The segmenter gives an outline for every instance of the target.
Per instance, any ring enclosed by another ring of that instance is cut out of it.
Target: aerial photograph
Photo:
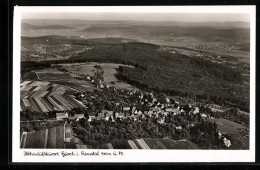
[[[71,12],[24,12],[21,19],[21,52],[20,89],[20,148],[33,149],[143,149],[190,150],[249,150],[250,104],[250,15],[246,13],[132,13],[94,12]]]

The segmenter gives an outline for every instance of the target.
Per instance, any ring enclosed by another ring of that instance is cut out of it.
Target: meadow
[[[101,66],[104,71],[104,76],[103,74],[104,79],[103,83],[107,85],[112,86],[116,88],[132,89],[134,88],[130,85],[124,82],[118,81],[118,80],[115,76],[119,67],[120,66],[125,66],[127,67],[126,65],[111,63],[101,63],[93,62],[90,62],[86,63],[82,63],[64,64],[60,64],[62,67],[70,73],[72,73],[79,77],[85,76],[90,75],[88,76],[93,76],[95,71],[94,68],[95,65],[97,65]],[[132,67],[133,66],[128,66],[128,67]]]

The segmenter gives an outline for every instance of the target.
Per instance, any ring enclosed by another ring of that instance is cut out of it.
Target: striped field
[[[69,87],[48,82],[38,81],[25,81],[20,84],[20,107],[21,111],[28,109],[32,111],[41,112],[60,111],[64,111],[69,110],[73,108],[80,107],[85,107],[81,103],[76,100],[71,94],[77,91],[74,90]]]

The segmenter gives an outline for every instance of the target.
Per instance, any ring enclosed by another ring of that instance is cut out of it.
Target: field
[[[54,83],[42,81],[25,81],[20,84],[20,101],[21,111],[28,109],[32,111],[40,112],[41,113],[45,112],[58,111],[64,111],[69,110],[73,108],[80,107],[84,107],[81,103],[74,98],[71,94],[77,92],[77,91],[70,88],[66,86],[59,85]]]
[[[117,73],[116,69],[120,66],[126,66],[126,65],[111,63],[101,63],[93,62],[90,62],[86,63],[82,63],[64,64],[59,64],[64,68],[70,73],[76,74],[77,76],[88,75],[93,76],[94,74],[94,66],[97,65],[101,66],[104,71],[104,83],[110,86],[112,86],[118,88],[132,89],[133,87],[130,85],[124,82],[120,82],[116,79],[115,74]],[[131,67],[133,66],[128,66]]]
[[[64,140],[64,126],[57,126],[59,127],[54,127],[49,129],[33,132],[28,132],[23,133],[21,139],[21,143],[20,147],[23,148],[47,148],[51,149],[64,148],[65,145]]]
[[[219,130],[223,133],[226,133],[234,137],[232,146],[233,145],[236,145],[236,143],[240,143],[238,144],[238,148],[243,149],[249,149],[249,129],[242,125],[231,121],[226,119],[218,118],[214,119],[208,119],[208,121],[213,122],[215,121]]]
[[[78,91],[85,92],[85,91],[94,90],[93,85],[86,81],[80,80],[75,79],[75,77],[78,77],[78,75],[74,73],[66,73],[54,68],[45,68],[47,69],[43,69],[35,71],[38,76],[40,80],[45,81],[49,81],[62,85],[67,86]]]
[[[215,118],[217,119],[208,119],[208,121],[212,122],[216,122],[218,129],[222,132],[230,134],[236,134],[240,132],[242,130],[246,128],[243,125],[233,122],[229,120],[220,118]]]
[[[124,82],[118,81],[115,76],[116,72],[117,73],[116,69],[120,66],[126,66],[126,65],[110,63],[104,63],[89,62],[85,63],[81,63],[65,64],[60,64],[58,65],[67,70],[67,72],[64,72],[59,70],[55,68],[48,68],[34,71],[38,76],[40,80],[45,81],[49,81],[66,86],[68,86],[74,89],[82,92],[89,91],[93,90],[94,89],[93,84],[92,84],[88,81],[80,80],[74,78],[78,77],[82,77],[88,75],[93,76],[94,72],[94,69],[93,71],[95,65],[100,65],[104,71],[104,83],[110,86],[116,87],[117,88],[132,89],[134,88],[130,85]],[[131,67],[133,66],[128,66]]]

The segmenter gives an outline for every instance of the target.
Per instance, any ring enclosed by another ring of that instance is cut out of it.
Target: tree
[[[98,65],[96,65],[94,66],[95,70],[94,77],[93,77],[95,82],[99,87],[104,79],[103,74],[104,76],[104,72],[103,68]]]

